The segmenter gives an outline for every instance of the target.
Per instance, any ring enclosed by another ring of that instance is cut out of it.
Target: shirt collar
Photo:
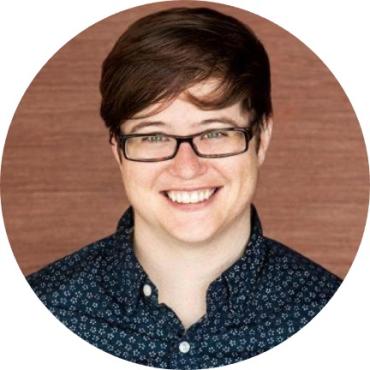
[[[250,237],[242,257],[226,270],[221,276],[226,281],[230,294],[230,308],[236,312],[245,315],[245,313],[248,309],[248,306],[253,300],[258,283],[260,272],[264,264],[268,247],[263,236],[263,232],[260,220],[254,205],[251,205],[251,230]]]
[[[114,235],[112,248],[106,248],[104,263],[105,267],[103,279],[107,290],[117,299],[119,303],[124,303],[128,312],[137,306],[137,301],[142,293],[142,288],[145,282],[149,282],[149,279],[136,257],[134,252],[132,239],[134,226],[133,211],[131,206],[123,215],[118,223],[117,230]],[[255,206],[251,205],[251,231],[249,240],[246,246],[245,251],[241,258],[220,275],[217,281],[226,283],[229,294],[229,301],[230,307],[233,312],[245,314],[246,306],[253,298],[257,284],[258,278],[266,253],[266,244],[264,241],[262,228]]]
[[[134,253],[133,244],[133,228],[134,224],[133,217],[133,210],[131,206],[119,220],[116,233],[113,236],[112,245],[104,249],[104,262],[103,275],[102,279],[106,289],[120,304],[124,304],[126,310],[129,314],[135,308],[142,287],[147,276]]]

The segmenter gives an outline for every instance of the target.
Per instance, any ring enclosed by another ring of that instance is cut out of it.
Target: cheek
[[[148,190],[153,189],[158,173],[156,166],[150,165],[146,163],[133,162],[131,163],[127,163],[121,166],[121,174],[122,180],[128,196],[134,196],[138,194],[142,194],[142,192]]]
[[[233,162],[227,167],[228,177],[237,196],[245,194],[249,197],[254,192],[256,185],[258,173],[258,163],[256,155],[250,155]]]
[[[123,185],[127,196],[128,196],[129,200],[131,199],[132,195],[136,195],[133,189],[137,188],[138,179],[143,176],[140,176],[140,171],[134,170],[136,169],[129,165],[122,165],[120,168]]]

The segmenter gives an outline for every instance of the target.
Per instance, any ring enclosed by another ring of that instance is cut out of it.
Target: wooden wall
[[[50,59],[37,75],[21,101],[10,128],[4,151],[2,171],[2,207],[9,240],[21,269],[26,274],[113,232],[120,216],[128,205],[111,151],[106,130],[99,114],[100,97],[98,91],[101,63],[115,41],[128,25],[143,15],[161,9],[181,5],[194,6],[207,5],[239,18],[251,26],[264,43],[271,59],[275,126],[271,148],[261,174],[255,203],[263,223],[265,234],[290,246],[344,278],[353,260],[363,233],[369,197],[368,180],[368,165],[361,130],[349,101],[336,79],[316,55],[294,37],[271,22],[236,8],[209,3],[174,1],[147,5],[117,14],[98,23],[79,34]]]

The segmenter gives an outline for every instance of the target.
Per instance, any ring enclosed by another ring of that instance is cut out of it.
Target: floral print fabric
[[[164,304],[158,304],[158,291],[141,266],[135,256],[132,243],[133,219],[133,209],[129,208],[119,222],[116,233],[92,244],[28,276],[27,280],[37,295],[53,314],[71,330],[90,343],[111,354],[136,363],[161,368],[184,369],[198,369],[222,366],[244,360],[270,349],[285,340],[309,322],[325,305],[339,287],[341,280],[315,263],[280,243],[267,238],[263,235],[256,209],[252,205],[251,235],[243,256],[209,285],[207,293],[207,314],[185,331],[174,311]]]

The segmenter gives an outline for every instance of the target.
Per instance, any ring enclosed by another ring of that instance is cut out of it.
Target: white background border
[[[35,75],[51,56],[74,36],[94,23],[119,11],[149,2],[116,0],[92,1],[2,0],[0,7],[1,56],[0,61],[0,141],[2,150],[11,119],[22,96]],[[0,227],[0,369],[25,369],[52,370],[67,369],[106,369],[139,368],[139,366],[126,362],[97,349],[75,335],[58,322],[36,297],[23,277],[11,251],[2,221]],[[292,33],[307,45],[323,60],[339,81],[347,94],[360,121],[368,148],[370,141],[369,119],[370,115],[370,103],[368,90],[370,85],[370,62],[369,41],[365,34],[370,34],[370,28],[366,1],[356,0],[349,2],[345,1],[249,0],[243,1],[223,1],[223,3],[246,9],[273,21]],[[308,325],[287,341],[264,354],[231,366],[235,368],[262,369],[352,369],[370,369],[369,342],[368,335],[370,331],[370,267],[370,234],[368,222],[359,252],[347,277],[338,292],[321,313]]]

